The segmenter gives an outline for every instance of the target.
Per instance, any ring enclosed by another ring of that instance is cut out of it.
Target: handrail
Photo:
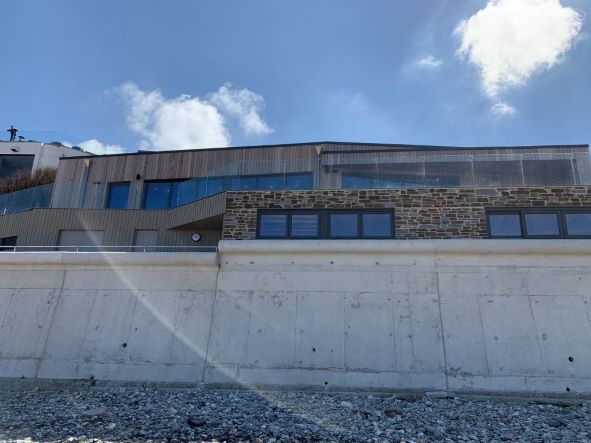
[[[217,246],[135,246],[131,245],[127,246],[86,246],[82,245],[76,246],[32,246],[20,245],[18,246],[0,246],[0,252],[71,252],[75,253],[80,252],[113,252],[117,253],[136,252],[144,253],[155,252],[161,253],[166,252],[189,252],[193,253],[200,252],[217,252]]]

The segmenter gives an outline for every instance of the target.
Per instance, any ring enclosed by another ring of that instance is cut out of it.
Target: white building
[[[59,159],[65,157],[93,155],[78,148],[72,148],[56,143],[47,143],[31,141],[19,141],[12,142],[0,141],[0,178],[10,175],[16,171],[26,169],[33,172],[39,169],[48,167],[57,168]]]

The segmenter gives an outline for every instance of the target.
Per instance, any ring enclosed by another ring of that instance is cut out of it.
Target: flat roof
[[[139,155],[153,155],[171,153],[206,151],[231,150],[275,148],[325,145],[358,147],[380,147],[400,150],[401,151],[415,151],[452,150],[478,150],[531,149],[589,149],[589,144],[545,145],[500,146],[454,146],[432,145],[399,144],[377,143],[351,142],[319,141],[314,142],[295,143],[279,144],[257,145],[224,147],[168,150],[152,151],[144,151],[102,155],[72,156],[59,159],[66,160],[83,158],[132,156]],[[338,153],[344,151],[328,151],[326,152]]]

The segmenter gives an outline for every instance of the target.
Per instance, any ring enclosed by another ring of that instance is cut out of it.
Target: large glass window
[[[558,214],[556,213],[525,213],[525,231],[528,236],[560,236],[560,232]]]
[[[256,190],[257,188],[257,181],[256,177],[252,177],[244,176],[245,177],[234,178],[236,185],[233,185],[233,189],[242,190]]]
[[[117,209],[125,209],[127,206],[127,202],[129,194],[130,182],[122,182],[120,183],[110,183],[109,186],[108,196],[106,204],[106,208]]]
[[[591,211],[589,212],[567,212],[564,214],[567,233],[568,236],[591,236]]]
[[[508,213],[504,214],[489,214],[489,221],[490,235],[492,238],[513,237],[521,237],[522,233],[520,215],[519,213]]]
[[[367,189],[372,187],[370,178],[367,176],[351,174],[352,173],[342,173],[342,189]]]
[[[146,182],[145,186],[144,209],[165,209],[174,207],[228,190],[272,190],[295,189],[312,189],[312,173],[292,173],[290,174],[256,175],[240,176],[222,176],[200,177],[188,180],[158,181]]]
[[[362,214],[362,225],[363,237],[392,237],[392,221],[391,214],[387,213],[369,213],[367,214]]]
[[[257,189],[264,190],[280,190],[284,189],[284,175],[271,175],[269,176],[262,176],[258,178],[257,185]]]
[[[173,199],[173,194],[178,194],[178,186],[175,193],[175,189],[174,182],[145,182],[144,209],[166,209],[170,207]]]
[[[286,174],[286,184],[285,189],[290,190],[294,190],[301,189],[305,190],[308,189],[312,189],[312,175],[308,173],[300,174]]]
[[[213,178],[211,177],[207,179],[206,194],[208,196],[216,194],[222,192],[228,188],[228,186],[224,186],[224,179],[222,178]]]
[[[34,155],[22,155],[18,154],[14,155],[11,154],[7,155],[0,155],[0,177],[3,177],[11,175],[19,171],[26,170],[30,171],[32,169],[34,161]]]

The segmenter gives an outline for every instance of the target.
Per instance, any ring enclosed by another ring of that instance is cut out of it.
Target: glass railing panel
[[[462,162],[456,161],[454,162],[451,161],[447,162],[424,162],[425,174],[424,184],[429,187],[447,187],[470,186],[474,186],[474,174],[472,166],[472,162],[466,161]]]
[[[526,185],[567,185],[576,184],[578,181],[574,170],[572,161],[565,159],[554,159],[550,160],[522,160],[523,167],[524,183]]]
[[[520,160],[487,160],[483,161],[473,161],[474,185],[477,187],[514,186],[523,186],[523,174]]]
[[[50,206],[53,184],[52,183],[44,185],[30,188],[0,195],[0,215],[3,215],[18,212],[34,208],[46,208]]]

